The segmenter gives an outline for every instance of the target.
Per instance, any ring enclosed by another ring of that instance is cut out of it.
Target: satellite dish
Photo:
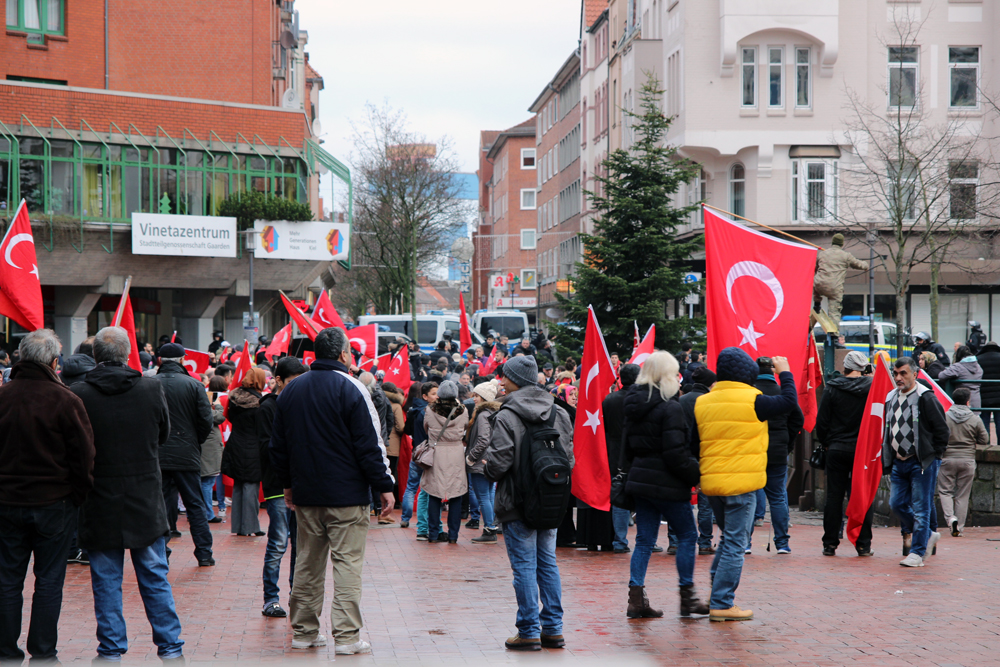
[[[312,122],[312,130],[314,136],[322,136],[322,126],[320,121],[321,120],[317,119]]]
[[[281,33],[279,40],[281,46],[286,49],[294,49],[297,45],[297,41],[294,34],[290,30],[286,30]]]
[[[293,109],[298,107],[298,100],[297,95],[294,89],[289,88],[282,94],[282,108]]]

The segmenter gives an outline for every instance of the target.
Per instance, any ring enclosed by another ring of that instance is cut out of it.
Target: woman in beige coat
[[[455,382],[445,381],[438,387],[438,400],[425,408],[424,427],[429,441],[435,447],[433,466],[423,471],[420,487],[428,493],[428,543],[442,542],[457,543],[461,520],[462,497],[468,492],[468,486],[463,438],[468,420],[468,412],[458,401],[458,388]],[[441,533],[441,504],[445,498],[448,502],[448,534]]]

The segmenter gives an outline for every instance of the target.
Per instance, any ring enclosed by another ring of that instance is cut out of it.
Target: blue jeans
[[[402,501],[401,521],[408,522],[412,519],[414,497],[419,486],[422,473],[422,469],[415,462],[411,460],[409,468],[409,472],[404,494],[403,493]]]
[[[268,498],[265,503],[269,521],[263,572],[264,604],[265,607],[272,603],[279,602],[279,588],[278,583],[281,561],[288,547],[290,542],[294,542],[294,535],[291,531],[291,525],[294,521],[294,513],[288,510],[283,497]],[[295,561],[294,547],[289,568],[289,588],[291,588]]]
[[[636,523],[637,531],[634,550],[632,554],[630,568],[630,586],[643,586],[649,560],[658,535],[661,515],[666,517],[669,526],[674,529],[677,539],[676,565],[678,572],[680,586],[692,585],[698,533],[689,501],[672,501],[635,496]]]
[[[909,552],[924,557],[928,540],[931,532],[931,511],[940,461],[935,459],[927,469],[923,470],[917,457],[913,456],[905,461],[897,459],[893,461],[890,477],[890,507],[899,518],[903,534],[912,533],[912,545]]]
[[[766,501],[767,499],[765,490],[763,488],[755,491],[756,507],[754,517],[754,521],[761,520],[765,517],[766,509]]]
[[[215,519],[215,512],[212,505],[213,489],[218,481],[221,490],[221,475],[213,475],[211,476],[205,476],[201,477],[201,485],[202,495],[205,503],[207,520]],[[220,508],[224,509],[224,503]],[[224,499],[224,490],[222,495]]]
[[[428,505],[430,496],[421,488],[417,501],[417,534],[428,534],[429,527],[428,516]],[[440,528],[441,524],[440,519],[440,511],[435,518],[435,524]]]
[[[712,509],[707,496],[699,491],[697,495],[698,501],[698,517],[697,521],[699,534],[698,541],[699,548],[709,548],[712,546],[714,517]]]
[[[183,642],[180,638],[181,626],[175,607],[171,586],[167,578],[168,568],[165,553],[165,539],[161,536],[151,546],[141,549],[130,549],[130,555],[147,618],[151,626],[153,640],[158,648],[158,657],[165,659],[181,657]],[[128,651],[128,636],[123,612],[122,589],[124,550],[111,550],[103,551],[89,550],[90,567],[99,645],[97,651],[100,658],[117,661]]]
[[[561,635],[563,631],[560,576],[556,560],[556,529],[535,530],[527,526],[523,521],[516,520],[503,523],[504,541],[513,573],[513,584],[518,605],[516,624],[519,636],[526,639],[538,638],[542,632],[548,636]],[[543,608],[539,612],[539,599]]]
[[[474,499],[478,510],[474,516],[470,510],[470,517],[478,519],[481,512],[483,528],[495,528],[494,499],[495,488],[493,484],[487,480],[483,474],[475,473],[470,473],[470,508]]]
[[[734,496],[714,496],[709,499],[720,529],[720,538],[711,568],[713,583],[710,605],[710,609],[728,609],[734,606],[735,592],[739,585],[744,559],[744,553],[749,540],[756,504],[757,491]]]
[[[56,659],[57,629],[61,608],[69,545],[76,530],[78,511],[67,498],[46,506],[32,507],[0,505],[0,661],[13,660],[20,663],[25,654],[17,645],[21,631],[23,600],[23,587],[30,559],[33,555],[34,588],[26,646],[34,661]]]
[[[760,502],[760,494],[764,493],[771,512],[771,520],[774,536],[775,549],[789,548],[789,513],[786,482],[787,472],[787,465],[781,465],[767,468],[767,481],[763,490],[757,492],[757,501]],[[751,524],[751,540],[754,528]]]
[[[469,519],[472,520],[478,521],[482,518],[481,509],[481,504],[477,495],[473,492],[472,481],[472,473],[467,473],[468,490],[469,500]]]
[[[461,526],[461,515],[462,495],[448,500],[448,540],[457,540]],[[428,512],[429,516],[434,518],[429,527],[428,536],[429,541],[435,541],[442,529],[442,525],[440,519],[443,499],[428,495],[427,500]]]
[[[628,510],[616,507],[611,507],[612,519],[615,534],[612,547],[615,549],[624,549],[628,548],[628,534],[629,522],[631,514]]]

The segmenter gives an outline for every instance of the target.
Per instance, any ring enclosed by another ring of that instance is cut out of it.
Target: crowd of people
[[[646,595],[646,573],[663,524],[668,525],[668,553],[676,557],[680,615],[707,615],[712,622],[753,619],[735,600],[754,529],[768,505],[778,556],[791,554],[787,481],[789,449],[805,426],[792,374],[784,357],[754,359],[738,347],[721,350],[711,370],[696,350],[652,353],[641,367],[612,358],[617,380],[603,404],[609,472],[620,482],[608,512],[572,497],[565,484],[574,465],[574,427],[580,369],[574,358],[557,359],[551,341],[543,336],[514,343],[499,335],[462,353],[448,335],[427,356],[410,343],[411,384],[405,394],[376,367],[363,371],[343,329],[323,329],[313,343],[315,359],[308,367],[299,358],[254,355],[256,363],[230,391],[236,366],[219,360],[227,351],[216,335],[213,366],[198,378],[187,370],[183,344],[168,340],[143,350],[143,372],[128,368],[130,342],[123,329],[107,326],[66,357],[54,332],[43,329],[24,336],[0,392],[0,660],[20,660],[22,586],[30,557],[34,558],[35,587],[26,648],[34,659],[54,659],[67,561],[90,564],[100,659],[119,660],[128,650],[121,591],[125,550],[129,550],[158,653],[165,662],[183,660],[181,626],[167,572],[180,511],[187,516],[198,567],[214,567],[212,525],[228,520],[233,536],[262,536],[260,508],[269,516],[261,580],[262,615],[290,620],[293,650],[326,646],[320,623],[327,558],[333,562],[332,636],[339,656],[369,652],[370,644],[361,638],[361,578],[370,521],[408,528],[414,520],[416,541],[456,545],[462,525],[481,532],[471,544],[506,546],[518,608],[510,650],[538,650],[565,646],[557,548],[577,548],[632,556],[625,613],[630,619],[663,617]],[[922,566],[940,538],[933,498],[937,491],[952,536],[962,535],[975,468],[975,446],[989,443],[988,428],[973,409],[1000,399],[973,382],[1000,368],[1000,346],[982,341],[977,357],[968,346],[957,346],[953,360],[930,346],[892,364],[896,387],[886,398],[882,466],[891,481],[891,506],[901,522],[905,566]],[[826,449],[827,490],[822,553],[834,557],[843,537],[843,511],[873,370],[868,357],[852,350],[823,393],[813,437]],[[933,376],[963,380],[947,413],[917,374],[924,367]],[[698,555],[711,556],[709,597],[702,601],[693,587]],[[855,545],[858,556],[872,556],[871,509]],[[287,612],[280,601],[280,564],[289,551]],[[634,549],[629,548],[629,525],[635,525]]]

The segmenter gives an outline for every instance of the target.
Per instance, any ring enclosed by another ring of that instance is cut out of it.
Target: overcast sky
[[[361,120],[365,103],[388,104],[406,113],[412,130],[426,135],[431,140],[450,136],[463,171],[474,172],[478,166],[478,143],[480,130],[509,128],[531,117],[527,109],[578,44],[581,0],[507,0],[501,3],[476,0],[382,0],[378,2],[345,3],[326,0],[299,0],[294,4],[300,13],[300,28],[308,31],[310,62],[324,78],[325,89],[319,98],[324,147],[346,163],[351,153],[351,122]]]

